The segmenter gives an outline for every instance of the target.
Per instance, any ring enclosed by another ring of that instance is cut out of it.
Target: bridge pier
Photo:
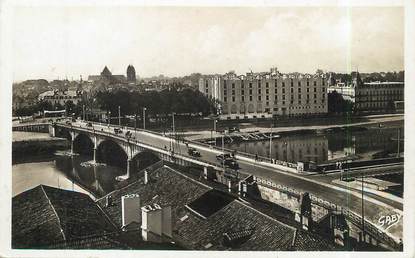
[[[123,181],[126,180],[130,178],[130,174],[132,171],[133,162],[131,161],[134,161],[130,158],[128,158],[127,161],[127,173],[124,175],[118,176],[115,178],[119,181]]]
[[[93,162],[94,164],[97,163],[97,158],[96,160],[97,154],[97,149],[98,148],[94,147],[93,152]]]

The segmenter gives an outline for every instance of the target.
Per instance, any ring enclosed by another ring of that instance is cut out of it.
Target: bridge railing
[[[361,229],[363,228],[362,221],[362,217],[349,209],[338,205],[328,201],[320,197],[310,193],[310,198],[312,203],[316,205],[320,206],[328,210],[335,211],[339,211],[347,217],[353,224],[357,226]],[[385,232],[377,227],[370,221],[369,222],[365,217],[364,222],[364,228],[365,232],[374,237],[380,241],[385,243],[394,249],[399,251],[400,245],[396,240]],[[255,176],[253,176],[258,185],[260,185],[290,194],[295,197],[301,196],[304,192],[288,187],[284,185],[278,184],[272,181]]]
[[[171,135],[167,135],[163,133],[153,131],[145,129],[126,126],[122,126],[121,128],[127,129],[131,131],[137,130],[138,131],[145,132],[172,139],[177,141],[181,141],[184,143],[190,143],[201,146],[217,150],[217,151],[221,152],[223,151],[229,153],[233,153],[236,151],[234,150],[217,146],[197,141],[184,139],[177,139],[177,137]],[[275,164],[288,167],[291,168],[296,168],[297,164],[286,161],[271,159],[268,157],[253,154],[241,151],[237,151],[237,154],[241,156],[259,161],[266,161],[272,163],[270,164]],[[109,125],[109,127],[113,128],[117,128],[120,126]]]

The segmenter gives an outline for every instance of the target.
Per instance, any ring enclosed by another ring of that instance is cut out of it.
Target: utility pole
[[[110,125],[111,115],[111,111],[109,111],[108,124],[108,128]]]
[[[398,140],[397,152],[397,156],[399,159],[400,155],[400,128],[398,128],[398,137],[397,142]]]
[[[222,151],[223,155],[222,158],[222,162],[223,172],[225,172],[225,158],[224,143],[224,132],[222,135]]]
[[[215,117],[214,121],[214,125],[215,139],[215,147],[217,145],[216,140],[216,123],[217,121]]]
[[[83,113],[82,118],[85,122],[85,105],[83,105]]]
[[[364,225],[365,221],[364,223],[364,177],[362,172],[362,176],[361,180],[362,182],[361,189],[362,197],[361,195],[362,203],[362,216],[361,214],[362,218],[362,238],[365,243],[365,236],[364,229],[365,231]]]
[[[270,134],[269,138],[270,136],[270,142],[269,151],[270,155],[269,153],[270,162],[272,163],[272,124],[271,122],[270,130]]]
[[[120,106],[118,106],[118,117],[119,123],[119,127],[121,127],[121,119],[120,110]]]
[[[143,107],[143,128],[145,131],[146,127],[146,123],[145,125],[146,119],[145,115],[146,107]]]

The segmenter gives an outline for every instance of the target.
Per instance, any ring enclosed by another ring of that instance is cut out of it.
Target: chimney
[[[157,204],[151,204],[141,208],[142,214],[142,237],[144,241],[161,242],[163,235],[171,238],[172,236],[171,208],[170,206],[165,207],[161,208],[161,206]]]
[[[121,197],[122,209],[122,226],[123,228],[132,222],[140,223],[141,221],[140,202],[140,198],[138,194],[128,194],[130,195],[125,195]]]
[[[146,169],[144,172],[144,184],[148,184],[148,172]]]

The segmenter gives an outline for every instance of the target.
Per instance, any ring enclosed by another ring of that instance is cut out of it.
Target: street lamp
[[[146,107],[143,107],[143,128],[145,131],[146,127],[146,123],[145,125],[146,119],[145,115]]]
[[[120,110],[120,106],[118,106],[118,117],[119,123],[119,127],[121,127],[121,119]]]
[[[272,164],[272,124],[271,122],[270,131],[270,136],[269,134],[270,139],[269,154],[270,161]]]
[[[109,111],[108,120],[108,127],[110,127],[111,113],[111,111]]]

